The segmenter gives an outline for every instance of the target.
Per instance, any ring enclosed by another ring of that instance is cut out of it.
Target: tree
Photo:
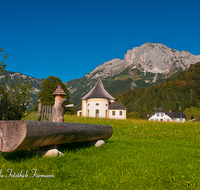
[[[41,86],[41,91],[38,95],[39,99],[40,97],[40,101],[43,105],[47,105],[52,106],[54,105],[55,97],[53,94],[59,85],[60,85],[62,89],[63,89],[66,94],[67,95],[63,97],[67,99],[67,101],[63,104],[65,105],[70,103],[69,98],[70,98],[68,89],[62,81],[62,80],[57,77],[51,76],[50,76],[44,80]]]
[[[30,83],[27,85],[23,84],[23,79],[21,78],[18,82],[18,83],[13,86],[10,83],[8,86],[9,90],[8,90],[3,93],[4,111],[4,119],[7,120],[18,120],[22,119],[29,104],[31,100],[31,96],[30,93],[32,89],[32,85]]]
[[[3,109],[3,114],[4,120],[18,120],[22,119],[25,113],[27,107],[30,102],[31,98],[30,94],[32,89],[32,88],[31,84],[26,85],[23,83],[23,79],[21,78],[18,82],[18,83],[13,86],[14,85],[10,84],[6,85],[6,81],[3,82],[5,83],[0,83],[0,99],[2,99],[4,104]],[[8,54],[4,54],[4,56],[3,60],[0,64],[0,76],[2,75],[6,67],[5,61],[8,57],[9,56]],[[0,54],[2,54],[3,50],[3,48],[0,48]]]
[[[2,75],[6,67],[5,60],[8,58],[9,54],[4,54],[4,58],[3,59],[0,63],[0,77]],[[4,86],[1,82],[0,85],[0,99],[2,99],[2,95],[4,91]],[[4,49],[5,48],[0,48],[0,55],[1,55]]]
[[[8,57],[10,55],[8,54],[4,54],[4,58],[3,59],[1,63],[0,61],[0,77],[2,75],[3,71],[4,71],[6,66],[5,61]],[[0,48],[0,55],[1,55],[4,49],[5,48]]]

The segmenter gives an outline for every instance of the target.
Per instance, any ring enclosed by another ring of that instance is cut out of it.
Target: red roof
[[[169,113],[160,107],[156,109],[155,110],[148,118],[149,118],[153,115],[155,114],[153,113],[159,112],[163,112],[167,114],[168,115],[170,116],[168,117],[174,118],[172,114]]]

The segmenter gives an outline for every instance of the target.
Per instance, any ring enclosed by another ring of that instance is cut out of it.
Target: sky
[[[178,51],[186,50],[195,55],[200,55],[200,16],[199,12],[200,0],[150,0],[66,0],[0,0],[0,8],[1,12],[0,25],[0,48],[4,48],[3,53],[0,57],[1,62],[4,53],[10,54],[5,63],[7,64],[6,70],[15,72],[19,72],[32,77],[41,78],[45,79],[51,75],[60,78],[63,83],[77,78],[81,78],[101,64],[116,58],[123,59],[127,51],[148,42],[153,43],[161,43],[170,48],[180,50]]]

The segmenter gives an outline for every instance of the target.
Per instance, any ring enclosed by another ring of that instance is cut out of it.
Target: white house
[[[78,109],[77,114],[77,116],[88,117],[111,118],[109,119],[126,119],[126,108],[121,105],[115,101],[115,98],[110,95],[104,88],[103,84],[100,78],[99,78],[96,84],[85,96],[81,98],[82,102],[82,106]]]
[[[149,121],[168,121],[181,122],[185,122],[186,117],[185,114],[184,114],[180,112],[173,112],[169,111],[169,112],[166,111],[160,107],[157,109],[155,109],[155,110],[148,118]]]

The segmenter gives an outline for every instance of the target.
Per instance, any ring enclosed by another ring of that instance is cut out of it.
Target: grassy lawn
[[[0,153],[1,184],[0,189],[81,189],[93,189],[97,190],[102,189],[125,189],[123,190],[132,189],[200,189],[200,123],[161,123],[136,120],[117,120],[86,118],[79,118],[75,116],[65,116],[65,122],[73,122],[112,125],[113,129],[113,136],[105,142],[106,144],[98,148],[94,147],[90,147],[85,143],[64,144],[57,149],[64,153],[64,157],[44,158],[36,154],[24,151],[9,153]],[[28,174],[23,177],[13,177],[21,172],[21,176]],[[47,179],[37,175],[49,175]]]

